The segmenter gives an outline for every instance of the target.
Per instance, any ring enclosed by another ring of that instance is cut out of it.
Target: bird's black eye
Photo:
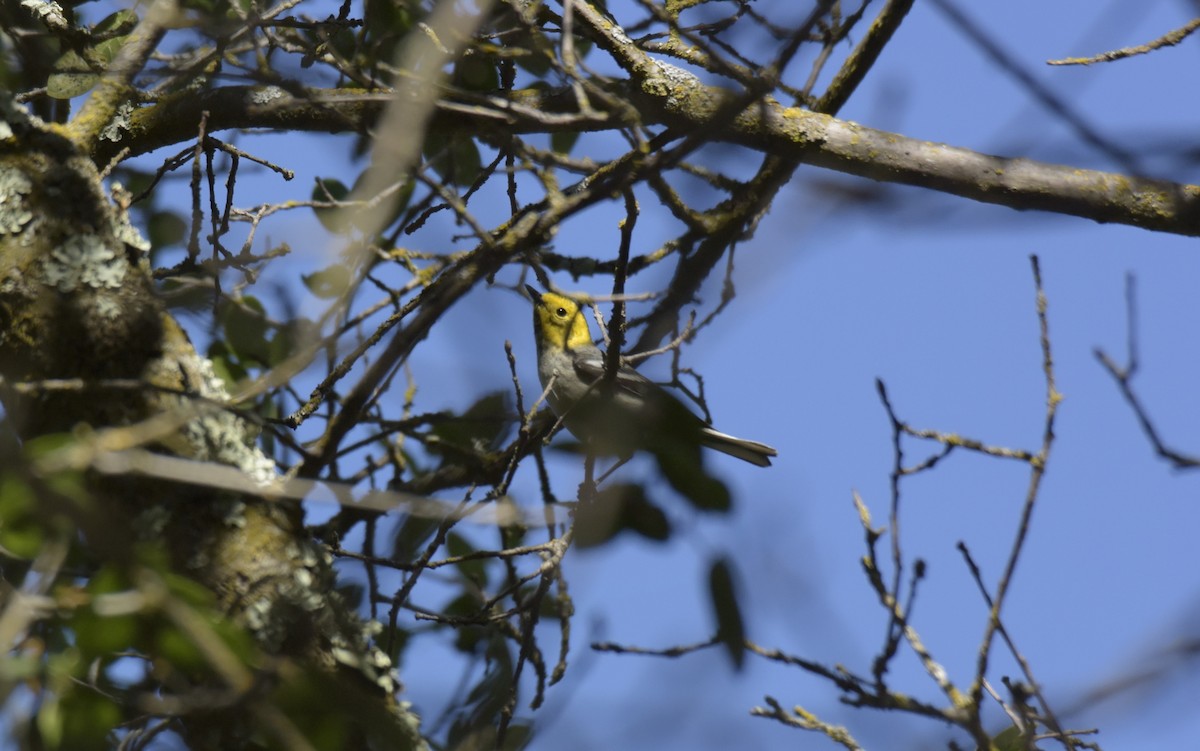
[[[558,307],[556,311],[556,315],[561,318],[566,317],[567,313],[566,309],[562,307]]]

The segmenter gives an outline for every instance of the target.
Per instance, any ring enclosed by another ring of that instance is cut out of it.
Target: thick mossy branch
[[[155,296],[144,254],[149,247],[106,196],[94,163],[62,135],[13,110],[4,113],[7,136],[0,140],[0,375],[7,384],[27,384],[31,388],[5,389],[4,409],[24,440],[73,430],[86,442],[86,431],[124,431],[132,446],[236,467],[267,490],[275,479],[275,464],[257,448],[253,427],[222,406],[229,399],[222,382]],[[294,508],[251,497],[145,478],[107,477],[89,475],[89,495],[105,515],[127,522],[115,524],[130,536],[118,544],[160,541],[175,569],[209,588],[224,612],[252,634],[265,652],[352,676],[369,687],[381,714],[392,717],[388,739],[404,738],[401,748],[421,747],[414,716],[395,701],[391,662],[370,644],[364,625],[338,600],[329,555],[306,537]],[[37,390],[36,383],[77,379],[86,385],[74,392]],[[89,541],[97,552],[111,550],[116,541]]]
[[[1190,236],[1200,235],[1200,186],[982,153],[970,149],[916,139],[778,103],[768,97],[729,119],[721,108],[735,94],[706,84],[684,70],[648,59],[638,67],[641,83],[615,88],[614,95],[626,94],[639,109],[642,125],[667,125],[682,132],[703,132],[716,141],[737,144],[775,156],[874,180],[917,186],[1020,210],[1033,209]],[[327,132],[365,132],[377,116],[386,93],[306,92],[312,99],[294,96],[275,87],[235,87],[176,94],[123,116],[110,132],[116,140],[98,140],[91,155],[103,165],[125,148],[131,156],[194,139],[201,112],[209,112],[208,131],[254,127]],[[477,135],[617,129],[628,124],[616,113],[572,112],[568,91],[545,93],[516,91],[510,100],[495,96],[472,100],[440,99],[432,126]]]
[[[968,149],[914,139],[794,107],[785,107],[769,97],[749,106],[729,120],[723,107],[735,93],[704,84],[693,74],[645,55],[616,25],[582,3],[578,12],[590,27],[592,37],[633,77],[634,101],[647,123],[662,123],[685,133],[702,131],[713,138],[825,168],[876,180],[929,188],[974,200],[1022,210],[1035,209],[1191,236],[1200,235],[1200,186],[979,153]]]

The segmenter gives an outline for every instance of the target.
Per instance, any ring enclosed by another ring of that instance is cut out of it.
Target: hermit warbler
[[[539,376],[550,406],[573,434],[598,453],[628,456],[635,449],[660,450],[664,442],[687,443],[709,447],[759,466],[770,466],[770,458],[777,455],[776,449],[761,443],[737,438],[714,430],[666,391],[627,365],[621,365],[612,383],[604,384],[604,354],[593,342],[587,321],[578,303],[560,294],[539,292],[535,287],[525,285],[534,303],[534,327],[537,344]]]

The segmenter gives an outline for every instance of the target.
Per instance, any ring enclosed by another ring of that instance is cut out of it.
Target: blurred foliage
[[[699,304],[704,279],[719,277],[725,252],[751,230],[766,205],[733,210],[751,184],[687,163],[702,137],[661,159],[679,134],[642,121],[598,47],[577,13],[570,36],[559,5],[492,2],[485,16],[439,37],[432,0],[268,5],[247,0],[184,0],[133,80],[134,92],[102,138],[117,156],[97,168],[125,187],[131,223],[152,242],[147,260],[163,303],[211,362],[213,375],[245,400],[225,411],[195,399],[216,428],[193,440],[210,459],[241,467],[231,415],[249,422],[265,454],[305,488],[299,498],[339,503],[332,517],[303,529],[338,558],[337,596],[312,605],[317,616],[343,606],[374,622],[363,630],[397,667],[433,642],[456,652],[465,676],[444,717],[425,730],[438,748],[516,750],[530,744],[535,726],[522,716],[565,671],[573,605],[560,564],[569,547],[596,548],[627,536],[664,544],[676,534],[664,508],[724,512],[733,506],[730,490],[703,461],[693,415],[682,405],[646,443],[650,478],[594,481],[582,456],[570,466],[589,473],[577,505],[558,504],[544,446],[555,419],[531,413],[536,396],[505,384],[429,407],[421,390],[458,364],[437,362],[418,373],[408,356],[467,288],[562,272],[600,292],[655,264],[677,264],[671,294],[648,294],[635,325],[680,332],[679,311],[650,308],[671,298]],[[32,697],[33,717],[11,731],[23,748],[206,747],[186,729],[234,716],[243,748],[288,748],[290,729],[315,749],[400,747],[379,687],[351,668],[334,670],[290,657],[255,617],[229,618],[221,597],[181,573],[160,532],[166,519],[213,499],[232,508],[222,526],[245,525],[244,504],[293,504],[298,498],[203,488],[203,478],[178,483],[180,498],[160,496],[167,483],[50,466],[41,460],[56,450],[90,451],[97,425],[70,435],[18,436],[7,411],[0,429],[13,435],[0,461],[2,584],[38,593],[37,605],[7,659],[0,688]],[[0,9],[0,86],[27,95],[36,113],[62,123],[105,88],[95,86],[153,6],[140,5],[91,21],[109,6],[67,3],[61,28],[9,7]],[[680,235],[638,260],[616,262],[617,232],[574,255],[551,248],[559,222],[650,186],[638,199],[668,206],[681,224]],[[753,24],[773,42],[781,33],[743,3],[651,3],[655,13],[636,20],[637,44],[705,43],[717,74],[749,64],[722,36],[732,26]],[[439,107],[413,115],[428,131],[383,135],[412,138],[412,163],[391,163],[386,152],[364,160],[390,107],[418,109],[417,102],[387,102],[391,87],[431,71],[396,69],[414,39],[446,56],[430,64]],[[745,630],[732,561],[718,556],[709,565],[708,591],[717,640],[740,669],[745,657]],[[319,155],[291,144],[262,156],[254,116],[264,111],[282,132],[321,130],[354,133]],[[171,137],[143,160],[124,162],[126,116],[137,108],[172,125]],[[720,212],[688,207],[671,181],[699,176]],[[838,12],[798,38],[834,47],[850,33]],[[269,237],[282,220],[311,231],[299,253]],[[291,180],[293,170],[329,169],[293,193],[265,180]],[[534,110],[534,95],[569,100],[582,111]],[[325,643],[327,662],[343,668],[349,646]],[[206,108],[191,122],[170,120],[202,97]],[[156,456],[172,448],[154,435],[136,446]],[[517,475],[543,497],[513,498]],[[454,3],[455,21],[470,20],[473,3]],[[189,559],[193,573],[213,562]],[[216,732],[208,748],[231,739]],[[297,565],[298,584],[311,573]]]
[[[71,99],[87,93],[100,80],[100,76],[117,56],[138,21],[135,11],[124,9],[111,14],[86,31],[93,41],[79,49],[68,49],[53,65],[54,72],[49,76],[46,86],[48,96],[58,99]]]

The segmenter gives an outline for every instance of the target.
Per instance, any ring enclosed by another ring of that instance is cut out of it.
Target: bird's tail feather
[[[771,465],[770,457],[778,456],[777,450],[765,444],[736,437],[721,433],[706,426],[702,431],[702,442],[704,446],[717,450],[760,467],[766,467]]]

